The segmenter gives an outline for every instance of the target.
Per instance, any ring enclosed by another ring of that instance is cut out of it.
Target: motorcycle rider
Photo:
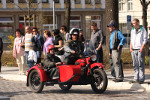
[[[74,64],[77,59],[79,59],[81,54],[83,53],[84,49],[84,45],[79,39],[78,41],[79,35],[79,30],[77,28],[73,28],[70,30],[71,40],[69,40],[65,43],[64,48],[65,53],[64,56],[65,57],[64,62],[67,64]]]
[[[55,66],[58,65],[62,64],[62,63],[59,57],[55,56],[55,46],[53,45],[49,45],[47,49],[48,52],[44,59],[43,63],[45,68],[47,68],[49,72],[50,78],[53,79],[58,79],[59,77],[59,69]]]

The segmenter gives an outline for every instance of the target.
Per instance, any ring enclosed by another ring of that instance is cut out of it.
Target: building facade
[[[119,0],[119,21],[120,31],[121,29],[123,33],[127,33],[128,28],[127,25],[127,17],[128,15],[131,16],[131,23],[134,18],[138,18],[140,21],[141,26],[143,22],[142,19],[142,6],[140,2],[140,0]],[[147,18],[147,22],[150,27],[150,15],[149,10],[150,12],[149,6],[147,12],[148,13]],[[146,0],[147,3],[149,0]]]
[[[119,0],[119,28],[123,33],[127,40],[127,47],[129,47],[130,41],[130,31],[132,28],[131,24],[133,19],[135,18],[139,19],[141,25],[143,24],[142,17],[142,6],[140,2],[140,0]],[[150,9],[148,6],[147,15],[147,23],[149,27],[150,25],[150,15],[149,11],[150,13]],[[146,0],[146,2],[149,2],[149,0]],[[127,19],[127,15],[128,17],[129,19]],[[130,20],[131,18],[131,22],[130,22],[129,18]],[[148,29],[148,33],[150,32]]]
[[[8,38],[9,35],[14,35],[14,33],[15,29],[19,28],[23,30],[26,23],[27,26],[29,23],[29,19],[25,20],[25,15],[29,15],[29,5],[30,3],[30,13],[32,17],[33,13],[36,17],[34,17],[36,20],[31,19],[31,23],[33,23],[35,21],[36,24],[35,24],[41,31],[42,34],[43,30],[48,30],[52,31],[53,27],[53,0],[31,0],[31,4],[30,2],[29,4],[29,0],[0,0],[0,37],[2,37],[4,42],[8,43],[7,42]],[[88,40],[90,37],[91,30],[90,26],[92,22],[96,22],[97,23],[99,28],[105,33],[105,28],[106,26],[104,22],[105,22],[105,0],[71,0],[71,13],[70,24],[70,28],[74,27],[83,29],[84,35]],[[55,0],[55,23],[56,21],[55,27],[59,29],[61,25],[64,25],[65,9],[66,3],[65,5],[65,0]],[[31,24],[32,27],[33,24]]]

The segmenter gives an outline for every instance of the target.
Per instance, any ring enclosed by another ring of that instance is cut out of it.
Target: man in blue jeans
[[[33,38],[32,36],[31,40],[33,44],[33,49],[36,53],[37,57],[37,63],[41,63],[41,57],[42,49],[44,42],[44,40],[42,36],[38,33],[38,30],[35,26],[32,30]]]
[[[103,51],[102,47],[103,37],[102,31],[98,29],[96,22],[95,24],[94,22],[91,26],[92,31],[91,36],[91,40],[90,40],[93,44],[97,52],[97,62],[99,63],[103,63]]]
[[[131,38],[130,47],[130,51],[132,56],[134,71],[134,79],[130,82],[133,83],[137,83],[142,84],[145,80],[145,46],[147,42],[147,36],[148,38],[147,32],[143,26],[141,25],[140,24],[139,20],[137,19],[133,19],[132,23],[133,25],[133,27],[131,31]]]
[[[31,32],[31,28],[28,26],[25,27],[25,33],[26,31],[25,36],[25,51],[26,57],[28,68],[29,70],[32,66],[32,64],[31,64],[29,60],[28,62],[28,57],[30,49],[31,50],[33,50],[33,45],[31,41],[31,39],[33,36]]]

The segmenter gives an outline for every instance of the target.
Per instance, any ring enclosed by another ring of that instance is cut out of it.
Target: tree
[[[70,0],[64,0],[66,1],[66,5],[65,16],[65,25],[68,29],[69,32],[70,26],[70,16],[71,12],[70,14],[71,10],[70,12],[71,8],[71,5]]]
[[[142,7],[142,14],[143,12],[142,17],[143,21],[143,25],[147,31],[147,12],[148,6],[150,3],[150,1],[146,0],[140,0]]]
[[[28,10],[26,10],[23,8],[22,8],[16,3],[11,0],[8,0],[5,2],[10,3],[14,3],[20,10],[26,14],[27,15],[23,18],[25,18],[25,22],[24,23],[26,27],[26,20],[30,21],[29,22],[29,26],[31,26],[31,20],[33,20],[33,26],[36,26],[36,22],[35,19],[36,13],[38,13],[40,12],[37,12],[37,8],[38,10],[37,5],[38,5],[43,2],[39,2],[36,0],[21,0],[23,1],[19,0],[21,1],[18,0],[18,2],[23,3],[27,3],[28,6],[27,7]]]
[[[106,16],[106,25],[108,25],[111,20],[114,20],[116,23],[118,28],[119,26],[118,21],[119,23],[118,14],[118,0],[105,0],[105,4],[106,10],[105,8]],[[109,31],[107,27],[106,29],[106,60],[108,61],[107,57],[108,58],[109,58],[108,55],[110,49],[108,48],[110,48],[109,45],[110,32]]]

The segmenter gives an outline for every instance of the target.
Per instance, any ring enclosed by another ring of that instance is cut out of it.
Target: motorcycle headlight
[[[91,57],[91,61],[93,61],[93,62],[97,60],[97,56],[96,55],[92,55]]]

